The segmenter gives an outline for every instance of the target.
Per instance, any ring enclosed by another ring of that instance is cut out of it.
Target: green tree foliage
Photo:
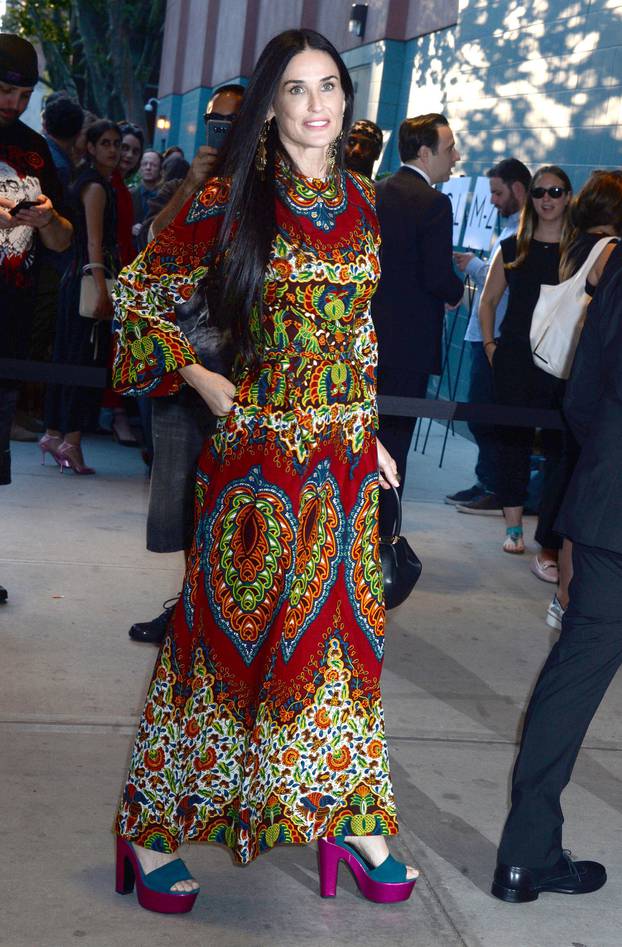
[[[159,67],[166,4],[166,0],[8,0],[2,27],[4,31],[14,31],[40,43],[45,57],[50,85],[56,89],[65,89],[80,100],[84,107],[99,115],[116,119],[127,118],[145,129],[144,103],[154,93]]]

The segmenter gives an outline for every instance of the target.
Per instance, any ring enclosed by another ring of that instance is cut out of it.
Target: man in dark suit
[[[573,540],[573,578],[570,585],[570,602],[563,619],[561,636],[551,651],[538,680],[525,717],[521,746],[513,774],[512,803],[500,843],[492,893],[503,901],[520,902],[535,900],[541,891],[574,894],[598,890],[607,880],[604,866],[592,861],[572,861],[562,848],[563,817],[559,798],[570,778],[584,735],[608,687],[622,661],[622,405],[622,246],[612,252],[588,312],[564,402],[564,412],[581,447],[581,454],[555,526],[557,531]]]
[[[452,260],[452,210],[449,198],[434,188],[435,184],[448,180],[452,169],[460,158],[447,120],[443,115],[433,113],[406,119],[399,128],[399,147],[402,167],[394,174],[377,184],[377,209],[381,233],[381,279],[372,303],[372,316],[379,340],[378,394],[424,398],[430,375],[441,371],[441,345],[445,305],[458,305],[463,293],[463,283],[454,271]],[[417,418],[380,415],[379,438],[396,462],[402,486],[405,478],[407,457]],[[391,534],[393,516],[391,498],[382,495],[380,505],[380,534]]]

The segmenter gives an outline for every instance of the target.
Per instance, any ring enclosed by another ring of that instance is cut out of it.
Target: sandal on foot
[[[138,902],[144,908],[155,912],[168,914],[189,912],[193,906],[199,891],[183,892],[171,891],[172,886],[181,881],[194,880],[184,863],[181,859],[176,859],[155,870],[145,874],[131,843],[117,836],[116,861],[116,892],[120,894],[128,894],[132,892],[135,883]]]
[[[361,894],[368,900],[378,903],[393,903],[408,900],[415,886],[416,879],[407,879],[407,866],[397,861],[390,855],[378,866],[373,868],[354,847],[345,842],[342,838],[329,837],[318,840],[319,860],[320,892],[322,897],[335,897],[336,893],[338,870],[340,861],[344,861],[351,870]]]
[[[504,552],[512,554],[523,554],[525,551],[525,547],[522,528],[520,527],[507,527],[506,532],[506,537],[502,547]]]

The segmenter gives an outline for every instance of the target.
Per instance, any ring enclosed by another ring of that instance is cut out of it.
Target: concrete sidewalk
[[[193,913],[179,918],[141,912],[134,898],[114,895],[112,819],[156,649],[129,641],[129,624],[158,614],[161,602],[179,589],[182,555],[153,555],[144,550],[144,522],[148,489],[139,453],[97,437],[87,443],[87,456],[99,475],[85,478],[40,465],[36,445],[14,444],[14,485],[0,489],[0,583],[9,588],[9,604],[0,608],[0,753],[3,787],[0,804],[3,844],[0,943],[4,947],[158,947],[174,943],[182,947],[277,947],[341,945],[407,947],[619,947],[622,900],[622,685],[616,679],[589,733],[571,785],[565,793],[566,843],[576,855],[605,861],[611,878],[603,890],[577,899],[545,894],[532,904],[509,906],[488,895],[498,838],[507,808],[508,784],[522,709],[554,636],[542,620],[552,589],[529,574],[529,558],[501,554],[502,520],[462,515],[443,503],[444,494],[471,485],[474,447],[460,437],[450,438],[443,470],[437,468],[443,429],[434,424],[426,455],[412,455],[406,492],[406,531],[425,568],[413,597],[389,616],[383,687],[394,778],[402,829],[393,849],[423,872],[410,903],[382,906],[364,901],[343,868],[335,901],[320,900],[313,848],[279,849],[241,870],[220,847],[192,846],[186,859],[204,888]]]

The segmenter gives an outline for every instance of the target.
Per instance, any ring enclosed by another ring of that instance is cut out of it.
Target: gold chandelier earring
[[[266,145],[271,123],[266,119],[261,131],[255,156],[255,167],[260,176],[264,175],[267,163],[267,149]]]
[[[336,138],[328,145],[327,153],[326,174],[327,178],[331,177],[334,173],[336,161],[338,156],[343,136],[343,129]]]

